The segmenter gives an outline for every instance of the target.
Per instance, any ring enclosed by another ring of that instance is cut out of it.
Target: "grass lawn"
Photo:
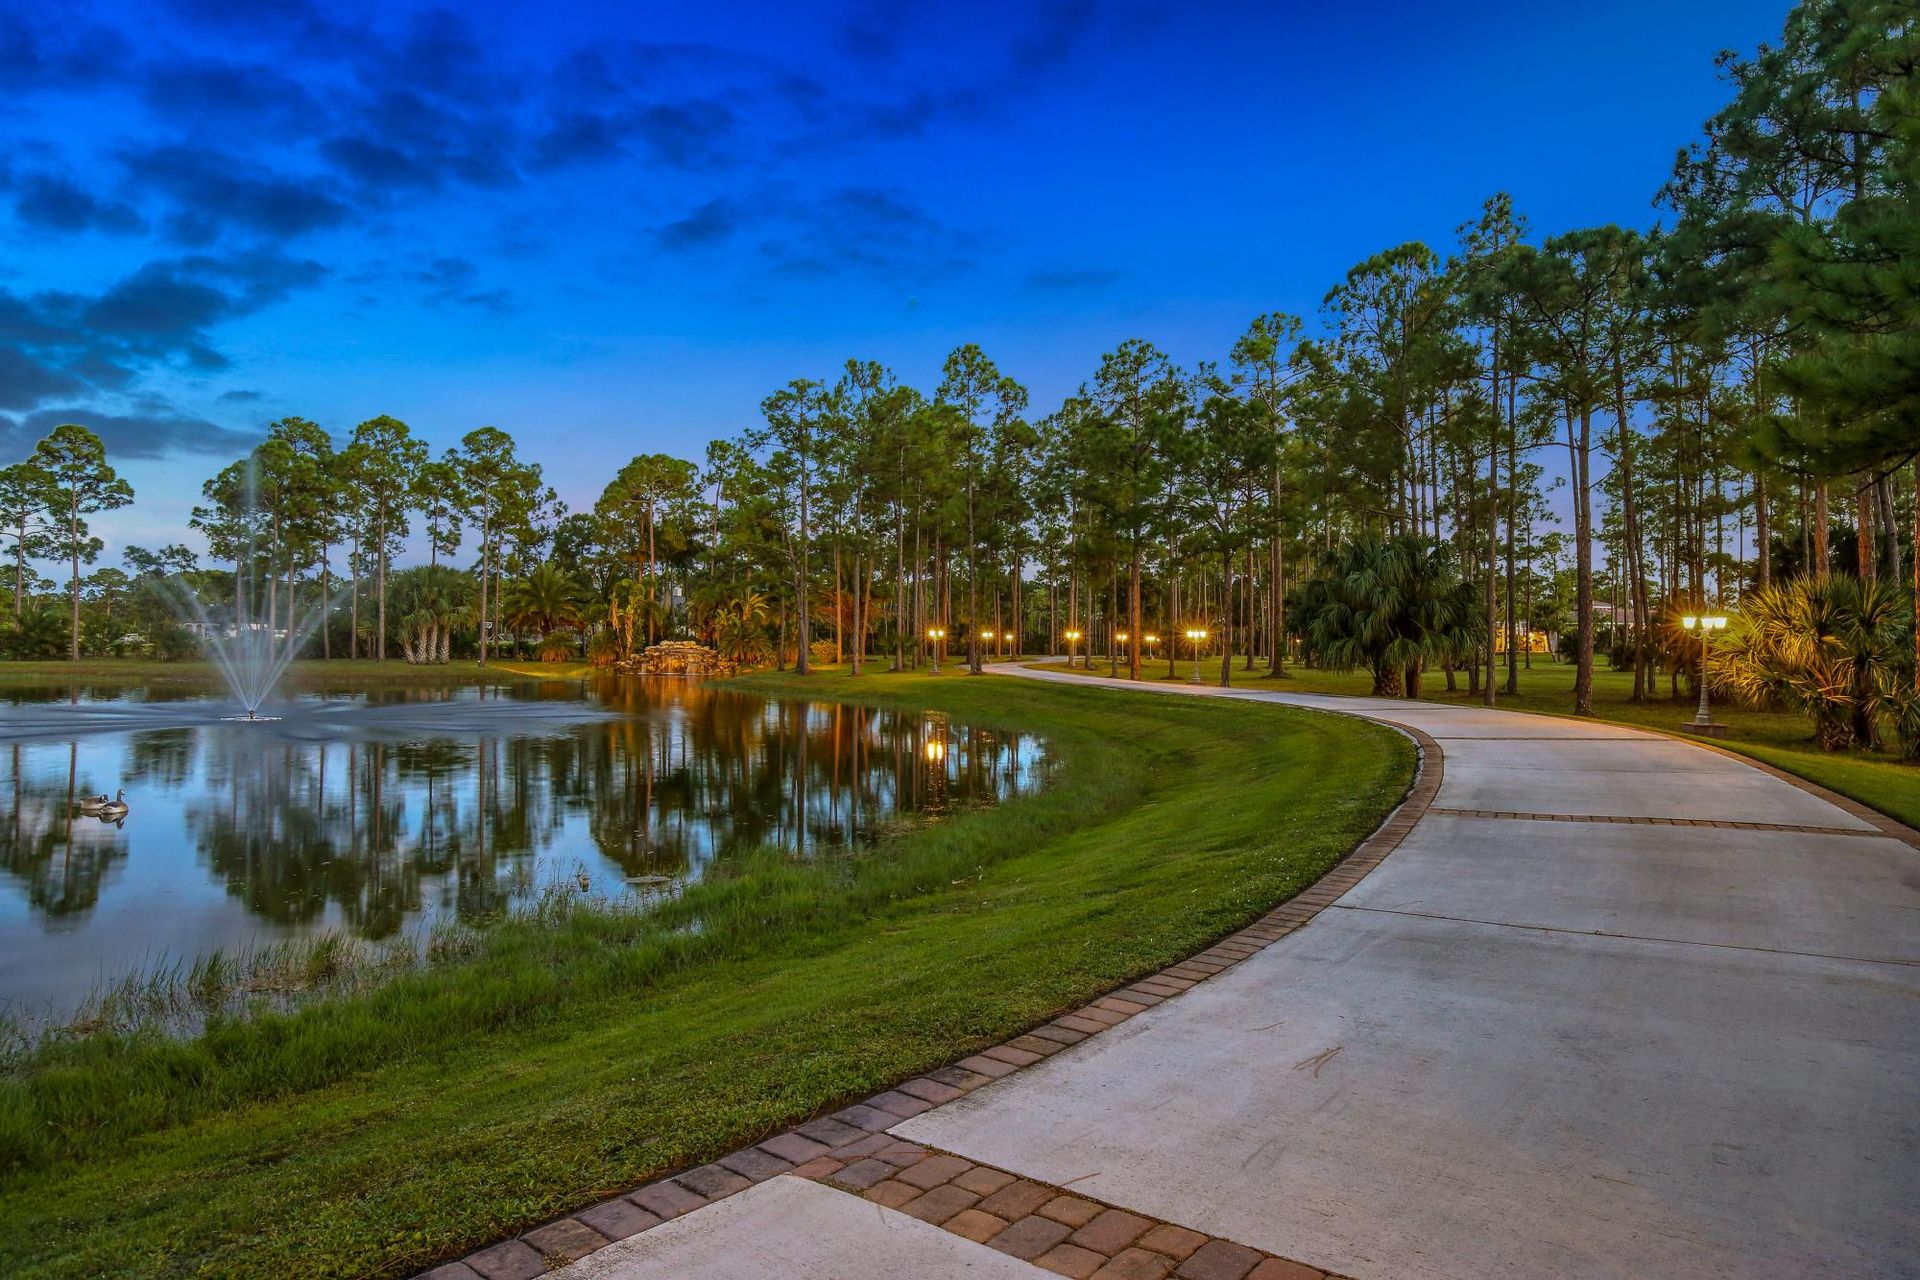
[[[1920,766],[1902,762],[1889,752],[1859,754],[1822,752],[1814,743],[1811,721],[1792,711],[1763,711],[1715,704],[1712,715],[1730,726],[1730,734],[1714,743],[1815,782],[1915,827],[1920,827]],[[1698,702],[1683,689],[1677,699],[1667,696],[1672,685],[1662,677],[1651,701],[1632,703],[1632,674],[1599,667],[1595,671],[1594,718],[1682,736],[1678,726],[1692,718]],[[1571,716],[1574,667],[1536,655],[1532,669],[1520,671],[1520,694],[1499,697],[1497,705],[1506,710]],[[1370,678],[1363,672],[1338,673],[1289,666],[1285,677],[1269,677],[1261,664],[1249,673],[1236,658],[1232,682],[1241,687],[1363,696],[1370,692]],[[1423,682],[1422,700],[1479,705],[1480,695],[1467,693],[1465,674],[1458,675],[1459,690],[1446,692],[1444,675],[1429,674]],[[1143,676],[1168,680],[1166,660],[1143,665]],[[1217,684],[1220,663],[1217,656],[1202,663],[1202,679]],[[1182,659],[1175,680],[1190,679],[1192,662]],[[1096,656],[1091,674],[1109,675],[1109,665]],[[1064,663],[1034,664],[1046,670],[1064,670]]]
[[[1306,712],[964,677],[816,675],[744,679],[742,688],[939,710],[969,722],[1045,734],[1059,764],[1047,791],[917,828],[862,855],[805,863],[768,853],[696,885],[652,916],[584,911],[554,923],[499,925],[479,957],[412,974],[372,993],[216,1029],[192,1042],[83,1040],[0,1070],[0,1256],[9,1275],[397,1276],[730,1149],[986,1045],[1210,943],[1312,882],[1377,824],[1408,785],[1414,752],[1402,736],[1364,722]]]
[[[347,689],[371,687],[469,685],[521,679],[577,679],[594,671],[589,663],[555,663],[494,659],[483,669],[471,660],[457,660],[445,665],[411,665],[399,660],[297,660],[289,666],[286,681],[293,689]],[[36,688],[127,684],[160,685],[183,687],[218,686],[222,678],[215,664],[202,660],[167,662],[148,659],[85,659],[78,661],[0,661],[0,688]]]

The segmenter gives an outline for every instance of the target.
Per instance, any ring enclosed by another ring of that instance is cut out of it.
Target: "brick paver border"
[[[1330,1273],[1270,1253],[1178,1225],[930,1147],[880,1134],[795,1169],[796,1175],[813,1179],[1076,1280],[1282,1280],[1324,1280]]]
[[[1098,1276],[1103,1280],[1319,1280],[1324,1271],[1126,1211],[890,1136],[885,1129],[1045,1059],[1163,1002],[1236,965],[1297,930],[1349,891],[1395,850],[1430,808],[1441,787],[1445,758],[1435,738],[1411,726],[1388,724],[1419,747],[1415,777],[1405,797],[1378,828],[1310,887],[1209,948],[1001,1043],[696,1168],[687,1169],[419,1274],[418,1280],[528,1280],[774,1176],[791,1172],[865,1195],[884,1184],[894,1189],[867,1198],[929,1216],[971,1194],[981,1202],[958,1206],[936,1224],[963,1236],[993,1226],[988,1244],[1068,1276]],[[986,1202],[1017,1183],[1044,1197],[1010,1217],[995,1212]],[[1091,1244],[1119,1237],[1122,1224],[1110,1214],[1147,1223],[1137,1239],[1104,1251]],[[971,1190],[996,1176],[1010,1181],[989,1194]]]

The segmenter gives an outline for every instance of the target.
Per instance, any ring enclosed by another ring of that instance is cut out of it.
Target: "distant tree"
[[[490,602],[495,602],[502,546],[509,532],[537,502],[542,489],[540,467],[519,461],[512,437],[497,428],[484,426],[463,436],[457,460],[463,514],[479,534],[479,665],[486,666],[492,641]]]
[[[1195,546],[1220,558],[1223,607],[1220,686],[1229,687],[1235,649],[1233,591],[1236,564],[1265,521],[1264,511],[1279,439],[1262,405],[1233,396],[1227,383],[1216,380],[1191,429],[1176,437],[1171,447],[1183,480],[1183,515],[1197,535]]]
[[[776,470],[791,472],[797,504],[797,538],[791,558],[799,634],[796,674],[809,675],[811,637],[808,583],[811,570],[811,508],[814,484],[822,461],[823,443],[820,422],[826,407],[826,389],[820,382],[798,378],[762,401],[765,426],[750,433],[749,440],[754,447],[772,447],[776,455],[772,462]]]
[[[413,486],[413,505],[422,515],[426,527],[430,566],[437,565],[441,556],[451,557],[459,549],[462,538],[461,512],[463,504],[459,455],[450,450],[442,459],[423,463],[416,473]]]
[[[698,472],[693,463],[664,454],[638,455],[623,466],[604,490],[593,511],[605,533],[611,536],[614,552],[628,563],[631,575],[651,599],[664,604],[665,597],[658,572],[661,557],[658,536],[663,508],[693,496]],[[649,614],[646,637],[648,644],[656,638]]]
[[[1271,619],[1269,674],[1284,675],[1285,644],[1280,640],[1285,634],[1286,539],[1284,470],[1281,463],[1284,439],[1289,425],[1289,366],[1302,329],[1300,318],[1280,311],[1256,317],[1231,351],[1234,378],[1274,438],[1268,453],[1270,468],[1267,490],[1269,603]]]
[[[968,343],[950,352],[943,365],[943,379],[935,393],[937,402],[954,407],[958,412],[950,420],[956,429],[952,456],[959,462],[964,503],[968,588],[967,650],[969,671],[977,675],[981,669],[978,581],[982,538],[978,518],[983,475],[1000,435],[1024,413],[1028,398],[1026,389],[999,369],[977,344]]]
[[[20,463],[0,469],[0,537],[10,541],[13,564],[12,609],[15,626],[21,623],[30,586],[35,577],[29,566],[29,560],[52,554],[59,547],[48,519],[43,492],[43,479],[30,463]]]
[[[1637,338],[1636,296],[1644,274],[1643,244],[1638,234],[1612,225],[1550,237],[1540,250],[1522,246],[1505,267],[1525,325],[1515,339],[1537,363],[1546,394],[1558,402],[1565,416],[1574,519],[1577,645],[1573,711],[1578,715],[1592,715],[1594,627],[1593,523],[1591,470],[1592,420],[1596,410],[1614,401],[1616,368]]]
[[[108,464],[103,443],[87,427],[63,423],[37,445],[30,461],[46,512],[60,529],[60,544],[70,563],[70,660],[78,661],[81,651],[81,562],[91,563],[104,544],[89,535],[84,516],[123,507],[133,501],[133,488]]]
[[[1141,599],[1145,554],[1166,506],[1167,444],[1184,423],[1185,392],[1178,373],[1164,352],[1145,340],[1128,339],[1103,357],[1090,386],[1082,388],[1079,398],[1087,410],[1067,417],[1072,427],[1063,442],[1077,466],[1091,473],[1083,491],[1090,500],[1081,509],[1099,511],[1107,528],[1124,548],[1129,569],[1125,611],[1129,633],[1140,636],[1144,631]],[[1129,645],[1129,676],[1139,680],[1140,647]]]
[[[122,561],[128,572],[136,579],[170,577],[191,572],[198,567],[198,558],[190,548],[180,544],[169,544],[156,551],[132,544],[122,551]]]
[[[348,465],[365,508],[360,513],[372,555],[375,578],[376,616],[372,657],[382,660],[386,657],[387,615],[387,580],[392,556],[410,531],[409,512],[413,504],[417,474],[427,455],[426,445],[414,437],[406,423],[382,414],[355,427],[347,453]]]

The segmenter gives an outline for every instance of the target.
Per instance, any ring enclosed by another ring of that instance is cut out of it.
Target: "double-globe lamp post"
[[[1067,661],[1066,665],[1070,670],[1073,665],[1075,648],[1083,633],[1077,629],[1067,629],[1064,634],[1068,642]]]
[[[1682,618],[1683,627],[1690,632],[1698,630],[1700,635],[1699,701],[1695,717],[1684,729],[1707,736],[1724,736],[1727,726],[1714,723],[1711,718],[1708,679],[1708,649],[1712,633],[1725,629],[1727,617],[1715,615],[1689,615]]]
[[[941,643],[946,634],[945,628],[933,627],[928,629],[927,635],[931,645],[932,653],[931,674],[938,676],[940,669]]]

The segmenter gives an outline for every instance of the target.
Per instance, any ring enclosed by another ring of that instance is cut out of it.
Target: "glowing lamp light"
[[[939,763],[945,760],[947,753],[947,746],[943,739],[934,738],[926,741],[924,749],[927,760],[931,763]]]
[[[1185,635],[1192,647],[1193,669],[1190,683],[1197,684],[1202,682],[1200,667],[1200,645],[1207,637],[1208,633],[1206,629],[1196,627],[1185,630]]]

